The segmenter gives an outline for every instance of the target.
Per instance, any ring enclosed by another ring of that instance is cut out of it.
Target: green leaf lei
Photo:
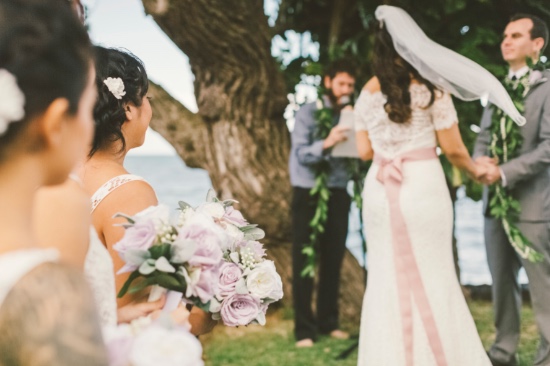
[[[301,277],[314,277],[315,273],[316,257],[316,246],[321,236],[325,231],[325,227],[328,215],[328,204],[330,197],[330,190],[328,186],[328,181],[330,173],[330,164],[328,160],[323,160],[315,166],[315,183],[313,187],[310,191],[310,196],[314,197],[316,201],[316,207],[314,216],[309,224],[311,230],[309,243],[305,245],[301,252],[306,255],[306,262],[301,273]],[[317,109],[315,116],[317,122],[315,136],[318,139],[326,139],[333,127],[333,120],[334,112],[333,108],[325,106],[321,98],[317,99]],[[353,199],[360,211],[362,206],[362,199],[361,194],[364,175],[361,171],[357,159],[348,159],[348,170],[354,183],[353,195]],[[365,250],[365,244],[363,240],[363,249]],[[324,95],[321,91],[318,95]]]
[[[491,216],[502,221],[503,227],[512,246],[521,257],[532,262],[540,262],[544,257],[534,249],[531,242],[526,238],[516,225],[521,209],[519,201],[513,197],[509,189],[499,184],[490,185],[490,198],[489,206]],[[500,109],[493,105],[492,123],[490,129],[491,137],[490,152],[492,157],[496,158],[499,164],[505,163],[519,155],[523,140],[519,126],[507,115]],[[523,114],[525,110],[524,99],[530,89],[529,77],[531,73],[531,69],[526,75],[514,81],[506,77],[504,81],[504,85],[519,112]]]

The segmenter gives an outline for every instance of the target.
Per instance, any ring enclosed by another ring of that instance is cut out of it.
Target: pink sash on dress
[[[437,159],[435,148],[425,148],[404,153],[392,160],[384,158],[375,154],[373,161],[379,165],[377,178],[385,187],[390,209],[390,217],[396,274],[406,361],[406,366],[413,366],[414,362],[413,351],[413,329],[412,302],[414,298],[427,334],[428,340],[438,366],[446,366],[447,362],[439,334],[420,274],[413,250],[403,214],[400,205],[400,194],[402,182],[402,166],[404,162]]]

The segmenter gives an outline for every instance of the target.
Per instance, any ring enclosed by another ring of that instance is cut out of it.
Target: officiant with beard
[[[315,102],[303,105],[296,114],[294,127],[291,137],[292,144],[289,165],[291,184],[293,188],[292,211],[293,243],[293,293],[296,347],[311,347],[319,334],[327,334],[334,338],[347,339],[349,334],[339,329],[338,314],[338,298],[341,266],[344,255],[348,226],[348,216],[351,200],[346,189],[349,178],[345,159],[331,156],[331,151],[334,146],[346,140],[351,130],[338,124],[341,110],[349,107],[355,84],[355,70],[353,64],[345,59],[335,62],[328,67],[323,78],[324,94]],[[316,315],[312,309],[313,277],[314,265],[311,254],[307,256],[308,250],[314,250],[318,265],[318,281]],[[327,211],[323,231],[313,235],[317,237],[312,241],[312,233],[316,224],[314,219],[323,208]],[[309,273],[303,273],[309,262]],[[324,190],[327,194],[323,196],[318,190]],[[319,199],[325,199],[320,206]],[[311,190],[317,186],[317,192]]]

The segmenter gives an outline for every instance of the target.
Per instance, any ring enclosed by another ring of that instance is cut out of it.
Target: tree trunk
[[[159,87],[152,85],[154,115],[152,127],[171,143],[188,166],[206,169],[220,198],[233,198],[240,202],[239,208],[250,221],[258,224],[266,231],[269,256],[275,260],[283,279],[286,300],[290,301],[291,266],[290,249],[290,207],[291,189],[288,176],[289,134],[283,115],[287,102],[283,77],[271,53],[271,33],[261,0],[143,0],[145,9],[172,40],[189,58],[195,78],[194,86],[199,111],[194,115]],[[364,283],[354,279],[363,274],[356,260],[348,254],[343,269],[342,293],[343,315],[352,320],[358,320]]]

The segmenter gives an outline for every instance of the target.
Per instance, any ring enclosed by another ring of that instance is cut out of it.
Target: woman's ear
[[[69,101],[64,98],[56,98],[49,106],[39,119],[38,123],[40,131],[44,141],[45,147],[57,146],[63,142],[63,128],[69,113]]]
[[[134,114],[134,110],[133,110],[135,107],[129,103],[126,103],[124,106],[125,113],[126,115],[126,119],[127,121],[131,121],[133,118]]]

